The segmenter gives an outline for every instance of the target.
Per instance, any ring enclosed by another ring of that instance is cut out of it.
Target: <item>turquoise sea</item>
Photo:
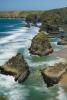
[[[64,59],[63,58],[55,57],[51,55],[44,57],[34,56],[29,53],[28,48],[29,48],[31,44],[31,40],[37,33],[39,29],[40,28],[36,27],[33,26],[29,28],[25,27],[26,22],[22,19],[10,19],[5,18],[1,19],[0,20],[0,66],[4,64],[10,58],[15,55],[16,55],[17,52],[21,52],[24,56],[30,68],[31,73],[27,80],[22,84],[17,84],[19,83],[15,82],[13,77],[12,76],[8,76],[2,75],[0,73],[0,100],[67,100],[67,90],[62,87],[58,86],[57,85],[50,88],[47,88],[39,71],[39,70],[44,68],[55,63],[64,61]],[[50,39],[49,39],[51,43],[54,50],[56,51],[60,50],[64,48],[63,46],[57,46],[57,44],[58,38],[52,38]]]

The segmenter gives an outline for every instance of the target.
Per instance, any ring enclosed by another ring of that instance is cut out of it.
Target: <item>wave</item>
[[[0,82],[1,80],[0,84],[0,88],[1,92],[0,90],[0,95],[5,96],[9,99],[7,100],[26,100],[27,96],[29,96],[29,91],[25,85],[21,85],[14,81],[14,78],[12,76],[8,76],[2,75],[0,73]]]
[[[4,38],[1,38],[0,40],[0,44],[7,43],[12,41],[21,35],[25,32],[26,32],[26,29],[24,28],[20,28],[20,29],[15,30],[17,31],[13,30],[15,31],[11,31],[11,35]]]
[[[65,93],[63,88],[61,87],[59,87],[59,89],[57,99],[60,100],[67,100],[67,94]]]
[[[10,31],[8,32],[10,35],[6,37],[0,38],[0,65],[4,64],[8,59],[15,55],[16,55],[16,54],[18,51],[18,49],[23,48],[27,48],[28,45],[29,47],[30,42],[33,37],[33,35],[35,35],[38,30],[38,28],[34,27],[29,28],[23,27],[21,27],[17,29],[13,29],[13,31]]]

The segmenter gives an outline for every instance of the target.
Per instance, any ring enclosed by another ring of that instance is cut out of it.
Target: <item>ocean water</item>
[[[17,52],[19,52],[23,54],[30,68],[31,73],[27,80],[22,84],[17,84],[19,83],[15,82],[13,77],[12,76],[8,76],[2,75],[0,73],[0,100],[67,100],[67,93],[66,88],[60,87],[56,85],[56,86],[49,88],[47,88],[45,83],[44,82],[40,73],[39,70],[55,63],[64,61],[64,59],[63,58],[55,57],[50,55],[45,57],[34,56],[29,53],[28,48],[29,48],[31,44],[31,40],[37,33],[39,29],[40,28],[36,27],[33,26],[29,28],[25,27],[25,21],[22,19],[6,19],[2,18],[4,19],[0,19],[0,66],[4,64],[10,58],[15,55],[16,55]],[[57,51],[64,48],[61,46],[57,46],[57,44],[58,38],[51,38],[50,41],[54,50]]]

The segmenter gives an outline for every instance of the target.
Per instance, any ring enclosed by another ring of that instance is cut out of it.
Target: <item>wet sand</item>
[[[59,85],[67,86],[67,72],[65,73],[64,73],[60,81],[59,80]]]
[[[59,57],[64,58],[66,63],[67,63],[66,60],[67,62],[67,48],[65,48],[59,51],[55,52],[54,51],[52,55]],[[58,84],[63,86],[67,87],[67,72],[64,74],[63,75],[61,79]]]
[[[53,52],[52,55],[55,56],[60,57],[65,59],[66,62],[67,60],[67,48],[65,48],[59,51]]]

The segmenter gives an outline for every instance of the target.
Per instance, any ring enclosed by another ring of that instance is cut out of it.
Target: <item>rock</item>
[[[29,74],[29,68],[25,60],[24,61],[24,57],[19,53],[18,54],[7,61],[6,64],[5,64],[1,67],[0,68],[0,73],[3,74],[7,75],[11,75],[15,77],[15,81],[18,81],[20,83],[25,81]]]
[[[51,34],[56,35],[54,34],[59,34],[59,30],[58,26],[54,25],[48,24],[43,23],[40,29],[41,32],[42,30],[45,31],[51,35]]]
[[[60,41],[56,44],[61,45],[67,45],[67,36],[61,36]]]
[[[67,73],[67,64],[64,64],[60,63],[58,64],[53,65],[55,66],[51,66],[45,69],[41,70],[41,73],[45,82],[47,85],[47,87],[50,87],[54,85],[55,84],[61,83],[63,85],[64,82],[62,82],[63,78],[63,76],[66,72],[66,76],[67,75],[66,71]],[[67,81],[66,80],[66,82],[67,82]],[[66,83],[65,82],[65,84],[66,84]]]
[[[52,46],[51,45],[48,39],[46,34],[43,32],[39,32],[32,40],[31,47],[29,49],[30,53],[36,55],[43,56],[48,55],[53,52]]]

